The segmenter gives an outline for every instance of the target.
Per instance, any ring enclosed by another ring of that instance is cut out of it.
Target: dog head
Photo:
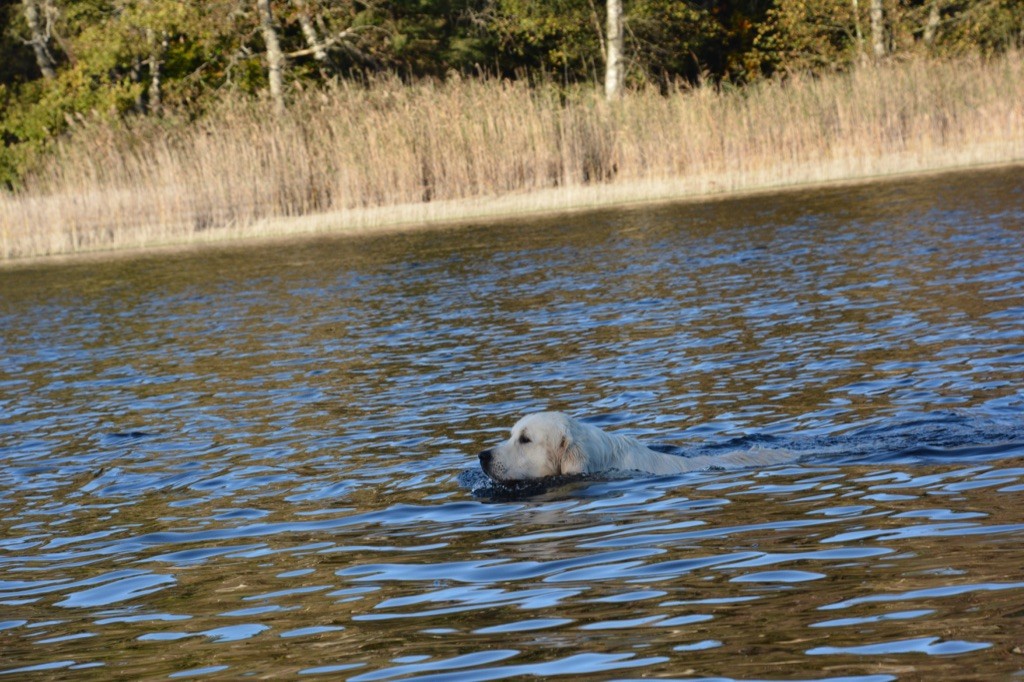
[[[479,454],[481,467],[486,475],[495,481],[504,482],[531,480],[552,476],[584,473],[585,462],[583,453],[576,437],[573,419],[564,414],[556,412],[543,412],[526,416],[519,420],[512,429],[508,440]]]

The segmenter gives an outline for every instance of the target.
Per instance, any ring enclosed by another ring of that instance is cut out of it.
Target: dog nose
[[[488,469],[492,461],[493,455],[491,450],[486,450],[481,452],[480,452],[478,456],[481,466],[486,470]]]

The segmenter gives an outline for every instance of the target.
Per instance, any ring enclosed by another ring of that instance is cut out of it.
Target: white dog
[[[636,471],[659,475],[671,474],[715,467],[732,468],[777,464],[795,460],[795,454],[782,450],[762,450],[734,451],[720,455],[685,457],[663,453],[650,449],[631,437],[610,434],[560,412],[542,412],[525,416],[516,423],[508,440],[479,454],[481,467],[487,476],[498,482],[522,481],[560,475],[568,475],[616,471]]]

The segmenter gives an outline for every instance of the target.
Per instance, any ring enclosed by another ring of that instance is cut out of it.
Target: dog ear
[[[567,434],[563,436],[559,446],[559,462],[558,473],[561,475],[572,475],[584,473],[585,465],[585,458],[581,448],[571,437]]]

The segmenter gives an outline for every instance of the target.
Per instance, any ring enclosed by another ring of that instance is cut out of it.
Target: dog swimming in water
[[[752,449],[732,451],[718,455],[704,455],[689,457],[669,454],[650,449],[634,438],[609,433],[560,412],[541,412],[525,416],[512,427],[509,439],[496,446],[480,452],[478,456],[482,470],[493,481],[504,483],[535,480],[556,476],[567,476],[618,471],[665,475],[715,468],[739,468],[780,464],[796,460],[796,454],[785,450]]]

